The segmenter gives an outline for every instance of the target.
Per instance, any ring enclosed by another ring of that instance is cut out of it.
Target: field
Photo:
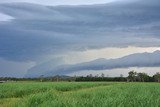
[[[9,83],[4,83],[0,84],[0,107],[160,107],[160,84],[158,83],[129,83],[97,82],[11,82]]]

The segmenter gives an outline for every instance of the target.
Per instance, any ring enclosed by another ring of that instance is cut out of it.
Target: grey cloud
[[[0,77],[22,77],[27,73],[27,69],[31,68],[32,67],[36,65],[32,62],[21,62],[7,61],[3,59],[0,58]]]
[[[121,58],[113,59],[108,59],[110,60],[104,59],[98,59],[90,62],[86,62],[72,65],[61,65],[57,66],[51,70],[49,71],[47,71],[41,74],[38,72],[37,71],[36,75],[30,74],[31,75],[26,74],[26,76],[32,76],[30,77],[39,76],[43,74],[44,76],[48,76],[60,74],[62,75],[80,71],[89,70],[106,70],[120,68],[137,67],[159,67],[160,65],[160,51],[156,51],[152,53],[138,53],[129,55]]]
[[[2,0],[4,1],[0,1],[0,3],[9,3],[13,2],[11,3],[16,2],[23,2],[32,3],[36,3],[44,5],[54,5],[52,6],[57,5],[73,5],[88,4],[95,4],[106,3],[116,1],[120,1],[118,0],[106,0],[108,1],[104,0],[97,0],[99,1],[95,0],[87,0],[89,1],[83,0],[66,0],[68,1],[64,0]]]
[[[0,57],[10,60],[16,60],[21,61],[32,60],[36,61],[50,54],[62,54],[66,52],[74,50],[79,51],[89,48],[117,47],[128,46],[130,45],[135,46],[160,46],[160,37],[159,39],[160,29],[159,31],[160,25],[157,23],[160,23],[160,14],[158,14],[160,9],[159,0],[150,0],[146,1],[142,0],[139,0],[135,2],[122,2],[105,4],[99,5],[77,6],[46,6],[28,3],[12,3],[0,4],[0,11],[15,18],[10,22],[0,23]]]
[[[27,70],[29,71],[27,72],[26,76],[30,77],[31,76],[37,77],[45,74],[46,72],[51,70],[59,66],[64,64],[64,62],[62,58],[59,57],[55,58],[46,62],[45,62],[38,64],[35,66]]]

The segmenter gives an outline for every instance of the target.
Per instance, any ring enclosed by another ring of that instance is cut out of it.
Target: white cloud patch
[[[0,21],[10,21],[11,19],[15,19],[14,18],[5,14],[1,13],[0,14]]]
[[[124,56],[136,53],[140,53],[149,52],[151,53],[155,51],[160,50],[160,47],[135,47],[129,46],[127,47],[118,48],[116,47],[109,47],[101,49],[91,49],[90,51],[90,49],[80,52],[72,52],[66,53],[63,55],[58,55],[62,57],[63,57],[64,60],[66,64],[74,64],[79,63],[86,62],[94,60],[101,58],[110,59],[112,58],[113,59],[119,58]],[[52,58],[52,56],[49,57]]]

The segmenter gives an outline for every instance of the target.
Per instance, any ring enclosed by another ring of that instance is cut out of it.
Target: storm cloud
[[[138,46],[159,46],[160,44],[159,32],[160,16],[159,14],[160,4],[158,0],[153,1],[149,0],[144,2],[144,0],[140,0],[135,2],[118,2],[99,5],[73,6],[46,6],[28,3],[10,3],[0,4],[0,11],[14,18],[8,22],[4,22],[0,24],[0,37],[1,35],[0,44],[0,57],[5,58],[9,60],[36,60],[40,57],[45,56],[49,54],[56,54],[62,53],[73,50],[80,51],[87,49],[110,47]]]
[[[33,70],[31,69],[26,75],[26,77],[37,77],[41,75],[47,76],[58,75],[62,75],[71,73],[80,71],[93,70],[107,70],[119,68],[139,67],[159,67],[160,65],[160,51],[156,51],[152,53],[140,53],[132,54],[127,56],[121,57],[123,58],[111,59],[98,59],[93,61],[76,64],[70,65],[63,65],[55,66],[57,67],[52,66],[52,70],[43,72],[35,72],[34,71],[39,71],[39,69]],[[33,71],[34,72],[34,73],[33,75]]]
[[[4,20],[0,20],[0,58],[8,61],[23,62],[35,62],[37,65],[45,63],[47,58],[51,55],[53,59],[48,59],[55,63],[54,60],[58,55],[64,55],[69,52],[75,51],[79,52],[92,49],[99,49],[109,47],[126,47],[130,46],[141,47],[160,47],[160,16],[159,12],[160,8],[160,0],[131,0],[133,1],[125,0],[120,0],[120,1],[103,4],[87,5],[75,5],[51,6],[39,4],[29,3],[22,3],[18,2],[12,3],[0,3],[0,14],[6,15],[10,19]],[[74,65],[74,67],[67,66],[60,62],[58,67],[53,67],[57,73],[61,68],[63,73],[70,71],[81,70],[81,68],[90,69],[94,67],[84,65],[84,67],[76,67],[80,65]],[[122,66],[114,66],[106,69],[113,69]],[[95,64],[95,70],[99,68]],[[128,59],[128,62],[132,61],[132,59]],[[69,70],[63,70],[63,68],[67,68]],[[135,62],[134,64],[129,66],[134,66]],[[99,60],[101,64],[101,60]],[[112,60],[108,60],[112,62]]]

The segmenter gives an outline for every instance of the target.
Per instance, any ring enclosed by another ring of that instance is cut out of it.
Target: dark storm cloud
[[[160,4],[158,0],[150,1],[152,0],[145,1],[141,0],[134,2],[119,2],[111,3],[100,5],[76,6],[46,6],[34,4],[24,3],[16,3],[0,4],[0,12],[8,15],[13,17],[14,19],[9,22],[4,22],[0,24],[0,37],[1,35],[0,44],[0,57],[12,60],[35,60],[40,57],[50,54],[65,53],[63,52],[75,50],[79,51],[88,48],[118,47],[129,46],[127,45],[138,46],[160,46],[160,40],[159,36],[160,30],[160,14],[158,14],[160,9]]]

